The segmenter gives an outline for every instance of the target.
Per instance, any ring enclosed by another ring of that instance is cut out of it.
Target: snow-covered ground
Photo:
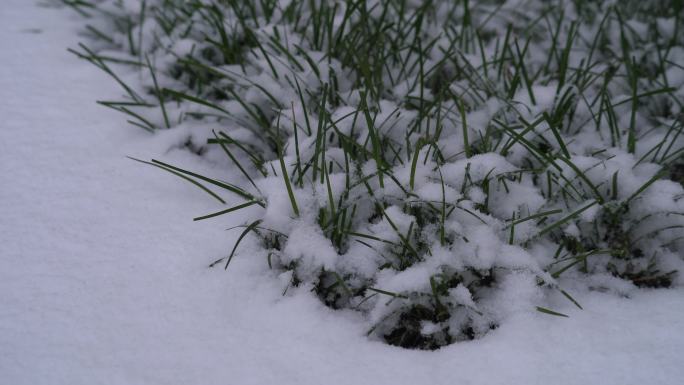
[[[30,0],[3,0],[0,9],[0,366],[0,384],[543,384],[679,384],[684,376],[684,289],[632,291],[629,299],[596,292],[573,292],[585,310],[576,309],[567,300],[554,309],[570,315],[565,319],[531,311],[518,314],[480,340],[452,345],[434,352],[403,350],[366,338],[366,325],[357,313],[333,312],[304,290],[281,297],[282,288],[262,260],[246,258],[244,253],[227,270],[207,268],[208,263],[227,254],[237,234],[222,230],[240,222],[239,218],[193,223],[190,218],[216,210],[199,191],[158,170],[126,159],[126,155],[147,158],[166,152],[162,159],[176,160],[195,169],[219,173],[184,151],[168,151],[168,137],[151,135],[126,124],[121,115],[94,104],[94,100],[121,95],[115,84],[95,68],[65,51],[79,41],[77,20],[65,11],[38,7]]]

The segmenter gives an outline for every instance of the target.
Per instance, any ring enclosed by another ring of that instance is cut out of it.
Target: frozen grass
[[[220,204],[216,212],[194,218],[203,221],[229,214],[244,216],[237,244],[216,264],[228,268],[232,259],[240,256],[240,242],[259,239],[264,260],[288,290],[310,289],[329,307],[355,309],[368,315],[369,335],[402,347],[430,349],[483,335],[522,308],[557,316],[564,315],[545,306],[546,298],[558,294],[580,307],[564,287],[580,284],[620,294],[626,286],[665,287],[682,283],[684,240],[684,191],[681,187],[684,116],[684,6],[682,1],[591,2],[587,1],[268,1],[61,1],[86,17],[87,42],[71,51],[109,74],[124,90],[123,100],[99,102],[125,114],[130,123],[149,131],[171,129],[186,133],[185,147],[208,160],[238,169],[243,178],[227,182],[156,160],[143,161],[195,184]]]

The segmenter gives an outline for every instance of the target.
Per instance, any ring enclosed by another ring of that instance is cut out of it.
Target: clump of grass
[[[558,290],[573,304],[582,308],[562,286],[567,275],[610,274],[640,286],[666,287],[681,281],[676,271],[683,266],[684,190],[667,178],[678,181],[684,148],[680,74],[684,51],[682,2],[625,2],[620,7],[587,1],[530,1],[524,12],[509,2],[380,0],[310,1],[144,1],[137,10],[115,1],[62,1],[93,21],[85,29],[96,49],[82,44],[72,52],[107,72],[124,90],[124,100],[100,102],[127,115],[129,123],[150,131],[175,128],[179,123],[214,126],[205,143],[187,143],[187,147],[221,152],[242,179],[225,183],[161,161],[144,162],[188,180],[226,207],[194,219],[207,220],[259,205],[263,210],[250,210],[235,247],[219,262],[228,268],[245,236],[260,238],[269,268],[290,274],[288,287],[307,287],[329,307],[354,309],[369,315],[369,335],[406,348],[431,349],[481,336],[504,320],[510,297]],[[533,308],[547,315],[566,316],[541,304]]]

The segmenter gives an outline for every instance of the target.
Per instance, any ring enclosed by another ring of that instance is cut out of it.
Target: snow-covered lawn
[[[148,134],[125,123],[119,114],[94,103],[95,99],[117,98],[122,91],[96,68],[65,51],[79,42],[80,21],[68,12],[40,7],[28,0],[4,0],[0,6],[0,318],[0,384],[394,384],[679,384],[684,378],[684,288],[629,291],[629,298],[577,288],[572,293],[585,309],[580,311],[568,301],[559,301],[554,309],[569,315],[566,319],[531,311],[515,313],[497,329],[477,340],[453,344],[433,352],[400,349],[366,337],[367,324],[358,312],[329,310],[306,289],[293,289],[282,297],[282,286],[262,259],[251,258],[244,250],[226,271],[206,268],[210,262],[224,256],[239,235],[223,229],[244,222],[239,216],[215,221],[192,222],[191,218],[216,210],[214,205],[192,186],[179,183],[171,176],[125,158],[154,156],[230,180],[224,169],[214,169],[186,151],[168,150],[174,133]]]

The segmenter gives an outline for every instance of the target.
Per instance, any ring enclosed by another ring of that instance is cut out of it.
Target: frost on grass
[[[592,289],[626,293],[634,287],[665,287],[682,283],[684,207],[682,147],[684,120],[684,16],[681,1],[431,1],[387,0],[135,1],[107,0],[94,2],[62,0],[87,18],[87,43],[72,51],[106,71],[124,90],[123,100],[100,102],[125,114],[131,124],[167,137],[173,144],[218,164],[240,170],[241,180],[222,181],[193,173],[182,166],[153,161],[148,163],[192,181],[224,206],[199,220],[248,211],[240,237],[258,237],[266,264],[277,273],[285,288],[307,288],[331,308],[359,310],[368,317],[369,335],[401,347],[431,349],[484,335],[515,312],[534,310],[562,316],[544,305],[555,290],[575,302],[563,286],[580,282]],[[222,262],[226,267],[239,252],[238,244]]]

